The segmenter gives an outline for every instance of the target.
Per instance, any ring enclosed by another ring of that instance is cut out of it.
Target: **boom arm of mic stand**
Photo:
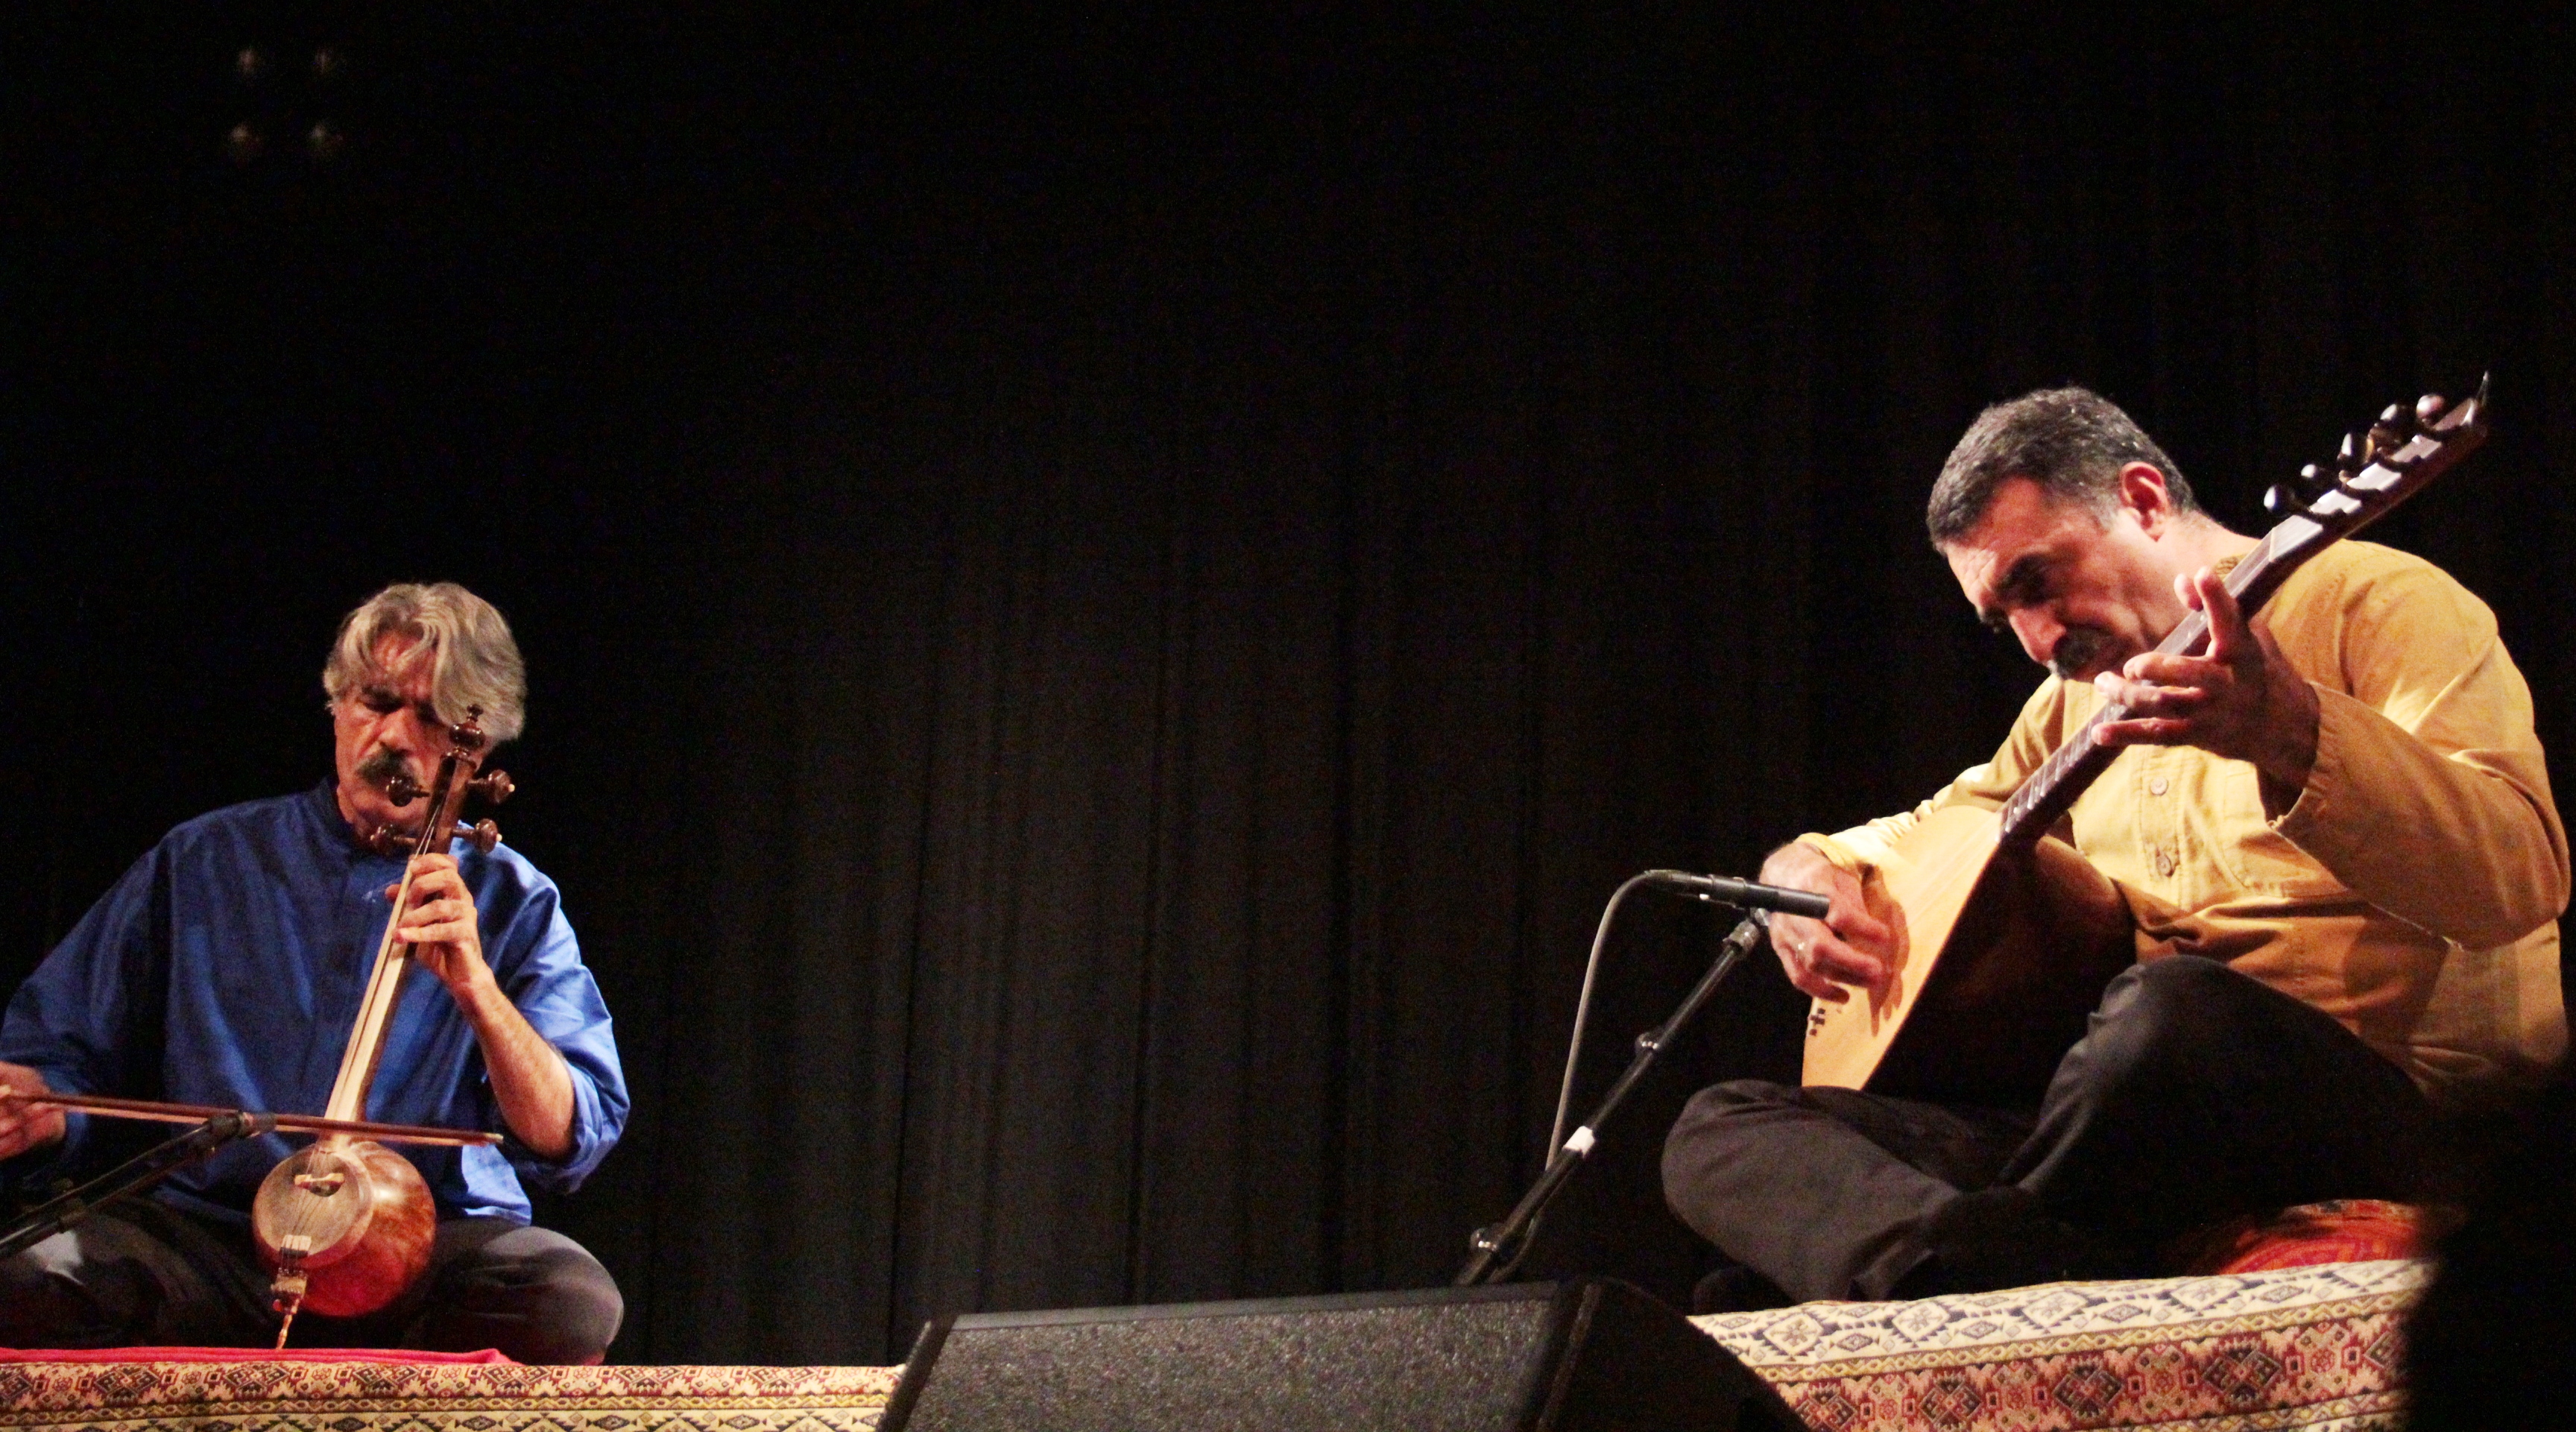
[[[214,1115],[192,1129],[139,1154],[103,1174],[35,1208],[0,1234],[0,1258],[8,1257],[82,1221],[95,1208],[114,1199],[147,1188],[232,1141],[269,1133],[275,1126],[270,1115],[228,1111]]]
[[[1453,1282],[1457,1286],[1474,1286],[1507,1278],[1525,1254],[1527,1242],[1541,1214],[1596,1145],[1597,1134],[1674,1038],[1689,1026],[1736,964],[1768,935],[1766,912],[1758,910],[1740,920],[1724,941],[1718,958],[1673,1014],[1661,1026],[1638,1037],[1632,1061],[1591,1116],[1552,1153],[1547,1168],[1502,1223],[1477,1230],[1471,1240],[1475,1252]]]

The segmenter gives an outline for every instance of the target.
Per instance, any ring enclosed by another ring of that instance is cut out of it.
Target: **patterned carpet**
[[[7,1432],[849,1432],[874,1427],[900,1369],[715,1366],[554,1367],[244,1361],[236,1362],[27,1362],[0,1364],[0,1430]]]
[[[2397,1432],[2403,1408],[2395,1386],[2402,1319],[2427,1278],[2427,1265],[2397,1259],[2127,1283],[2066,1284],[1902,1303],[1827,1303],[1693,1320],[1777,1388],[1815,1432],[2035,1432],[2111,1428],[2207,1432]],[[0,1432],[854,1432],[875,1427],[900,1368],[665,1366],[578,1368],[294,1360],[216,1354],[216,1361],[109,1360],[93,1353],[88,1360],[0,1361]]]
[[[1897,1303],[1819,1303],[1768,1312],[1709,1316],[1693,1320],[1774,1386],[1815,1432],[1885,1432],[1972,1428],[2017,1432],[2110,1428],[2190,1429],[2194,1432],[2393,1432],[2403,1424],[2396,1382],[2403,1317],[2429,1276],[2426,1264],[2384,1260],[2180,1279],[2055,1285]]]

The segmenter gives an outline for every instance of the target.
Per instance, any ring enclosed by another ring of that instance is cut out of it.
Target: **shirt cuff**
[[[1865,879],[1874,866],[1873,862],[1836,836],[1819,833],[1807,833],[1799,836],[1794,843],[1805,844],[1816,850],[1832,865],[1846,874]]]
[[[2348,803],[2351,762],[2351,724],[2358,714],[2375,714],[2355,698],[2311,683],[2319,702],[2316,750],[2308,778],[2290,807],[2271,822],[2272,829],[2331,871],[2368,835],[2368,830],[2342,830],[2341,807]]]
[[[30,1149],[0,1163],[0,1190],[13,1190],[22,1201],[34,1203],[52,1195],[48,1186],[71,1173],[88,1135],[89,1115],[78,1111],[65,1111],[65,1136],[58,1142],[39,1148]]]
[[[602,1096],[593,1078],[567,1057],[564,1063],[571,1087],[573,1105],[568,1128],[570,1147],[561,1158],[547,1158],[523,1142],[501,1121],[504,1154],[526,1185],[553,1193],[569,1193],[578,1187],[609,1150],[603,1139],[605,1120]]]

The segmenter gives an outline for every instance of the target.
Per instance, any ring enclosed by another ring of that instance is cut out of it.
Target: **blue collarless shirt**
[[[357,846],[327,784],[304,794],[231,806],[177,826],[95,905],[14,996],[0,1025],[0,1060],[36,1068],[54,1089],[316,1115],[325,1108],[391,908],[385,893],[404,863]],[[530,1219],[527,1187],[570,1191],[594,1169],[622,1133],[629,1102],[606,1008],[579,952],[553,882],[505,845],[486,855],[460,843],[452,848],[475,902],[484,953],[499,986],[539,1035],[563,1055],[574,1093],[573,1150],[562,1162],[542,1160],[516,1142],[467,1149],[397,1146],[421,1171],[443,1215]],[[437,978],[417,968],[406,974],[368,1101],[370,1119],[507,1133],[470,1026]],[[274,1135],[235,1143],[174,1176],[154,1195],[189,1210],[241,1220],[267,1171],[306,1140]],[[74,1115],[63,1158],[77,1158],[96,1121]]]

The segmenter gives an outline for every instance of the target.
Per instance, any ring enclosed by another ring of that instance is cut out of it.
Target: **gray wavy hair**
[[[365,682],[389,676],[374,659],[378,647],[387,636],[399,636],[431,648],[431,702],[440,720],[452,725],[464,720],[469,707],[481,707],[480,725],[493,745],[515,738],[524,726],[525,666],[505,619],[491,604],[456,583],[397,583],[384,588],[345,616],[321,677],[328,697],[336,704]]]

